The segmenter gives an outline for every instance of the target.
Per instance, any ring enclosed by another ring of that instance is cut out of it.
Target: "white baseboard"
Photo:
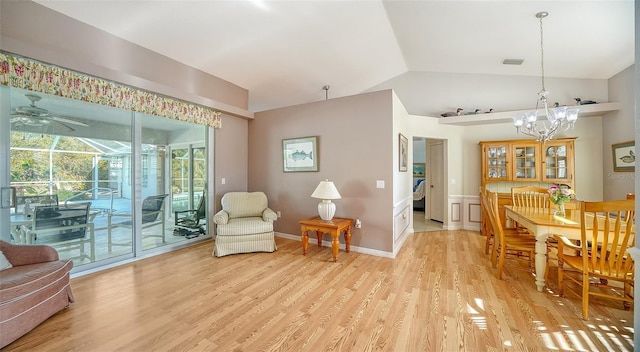
[[[388,258],[395,258],[394,253],[366,248],[357,246],[351,245],[349,250],[356,252],[369,255]],[[286,233],[275,232],[275,236],[292,240],[301,242],[301,236],[297,235],[286,234]],[[326,241],[322,240],[322,246],[331,248],[331,241]],[[318,244],[317,238],[312,238],[310,235],[309,240],[309,244]],[[346,250],[344,243],[340,243],[339,249]]]

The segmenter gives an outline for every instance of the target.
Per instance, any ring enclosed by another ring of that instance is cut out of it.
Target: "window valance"
[[[221,128],[221,113],[210,108],[159,95],[94,77],[89,76],[58,67],[45,64],[33,60],[15,56],[0,52],[0,84],[11,87],[23,89],[124,109],[217,128]]]

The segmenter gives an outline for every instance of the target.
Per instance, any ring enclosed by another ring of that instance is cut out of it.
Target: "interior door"
[[[429,156],[428,160],[429,164],[428,177],[427,182],[429,182],[428,199],[429,206],[427,208],[429,219],[440,222],[444,222],[444,156],[444,148],[443,141],[437,140],[428,144],[428,150]]]

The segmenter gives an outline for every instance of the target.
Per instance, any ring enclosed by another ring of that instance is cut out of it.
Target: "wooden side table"
[[[337,261],[339,250],[339,237],[344,231],[346,252],[350,253],[351,229],[351,225],[354,219],[346,218],[339,218],[335,217],[331,220],[325,221],[318,216],[300,221],[302,236],[303,256],[307,254],[309,237],[308,231],[315,231],[318,239],[318,246],[322,247],[322,233],[328,233],[332,235],[332,246],[334,263]]]

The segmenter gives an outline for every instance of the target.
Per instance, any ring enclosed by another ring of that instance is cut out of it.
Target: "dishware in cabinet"
[[[513,152],[512,151],[513,159],[513,181],[533,181],[540,180],[539,171],[540,160],[539,153],[540,148],[538,143],[523,143],[521,144],[512,144]]]
[[[497,144],[493,145],[482,145],[483,159],[482,157],[483,162],[482,171],[484,179],[492,181],[502,181],[510,179],[511,176],[508,163],[510,157],[509,152],[510,152],[508,144]]]
[[[550,141],[543,145],[543,154],[542,156],[544,161],[543,174],[543,181],[548,182],[571,185],[573,184],[574,156],[574,139],[568,140],[558,140]]]

